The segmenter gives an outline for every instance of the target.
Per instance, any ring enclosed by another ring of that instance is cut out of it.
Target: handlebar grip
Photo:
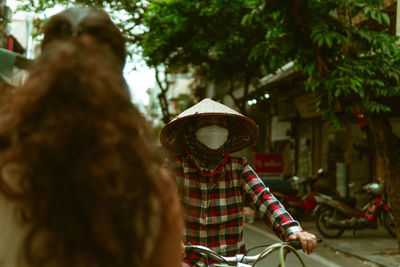
[[[302,249],[302,245],[300,241],[296,240],[294,241],[287,241],[286,243],[291,246],[297,250],[298,250]],[[321,243],[322,241],[322,239],[318,238],[317,239],[317,243]]]
[[[297,241],[288,241],[287,244],[291,246],[297,250],[302,249],[302,245],[301,242],[296,240]]]

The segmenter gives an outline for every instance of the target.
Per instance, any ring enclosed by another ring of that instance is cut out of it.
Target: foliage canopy
[[[230,80],[234,77],[238,79],[249,79],[261,76],[260,69],[261,61],[256,57],[251,58],[250,54],[254,45],[263,40],[263,28],[257,24],[247,25],[240,23],[244,16],[252,10],[251,1],[237,0],[214,0],[196,1],[158,0],[151,3],[145,17],[145,24],[148,30],[144,35],[142,44],[144,55],[149,65],[154,66],[163,64],[176,70],[183,70],[188,66],[194,69],[201,69],[201,73],[208,79],[218,82]]]
[[[382,11],[384,7],[384,0],[293,0],[289,1],[267,0],[154,0],[150,1],[138,0],[133,1],[123,0],[114,1],[106,0],[53,0],[21,1],[24,9],[39,12],[57,5],[69,6],[74,5],[92,5],[104,8],[114,15],[128,39],[134,44],[139,44],[148,65],[155,67],[162,65],[176,71],[183,71],[188,67],[196,70],[196,74],[218,83],[241,81],[240,86],[244,85],[248,87],[251,82],[256,88],[259,78],[276,70],[290,61],[294,61],[296,70],[304,74],[305,89],[317,92],[320,98],[320,107],[326,110],[326,118],[337,125],[333,110],[337,103],[351,111],[355,107],[364,112],[377,113],[389,111],[389,107],[379,103],[382,98],[400,94],[399,78],[400,70],[400,48],[396,44],[399,40],[397,36],[390,35],[387,30],[390,23],[390,17]]]
[[[195,0],[191,1],[171,0],[153,0],[145,17],[145,24],[148,30],[144,35],[142,46],[149,65],[155,66],[161,64],[180,69],[187,66],[201,68],[208,78],[217,81],[242,80],[248,78],[254,82],[267,72],[272,72],[292,60],[296,69],[305,75],[305,88],[317,92],[320,97],[321,108],[326,110],[326,118],[337,125],[333,110],[337,103],[350,110],[356,107],[364,112],[378,113],[391,110],[388,106],[378,103],[381,98],[399,94],[400,52],[397,36],[390,35],[387,31],[390,21],[389,15],[381,11],[384,6],[384,0],[328,0],[324,1],[316,0],[305,1],[299,0],[286,1],[268,0]]]

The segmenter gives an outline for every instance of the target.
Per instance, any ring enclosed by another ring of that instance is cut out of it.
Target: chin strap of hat
[[[192,158],[189,151],[188,147],[186,145],[185,149],[190,161],[192,162],[201,173],[204,177],[205,176],[209,177],[214,175],[220,171],[221,169],[225,164],[226,163],[231,151],[229,148],[225,156],[224,161],[220,164],[218,168],[216,168],[213,172],[209,173],[205,172],[202,170],[201,169]]]

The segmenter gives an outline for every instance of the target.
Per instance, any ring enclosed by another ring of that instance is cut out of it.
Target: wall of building
[[[337,191],[341,192],[345,195],[350,195],[362,185],[372,179],[371,161],[368,140],[366,132],[360,128],[359,123],[343,123],[341,129],[333,129],[319,117],[308,119],[297,119],[294,124],[295,125],[296,155],[296,174],[301,177],[314,176],[321,167],[325,172],[327,178],[332,185],[338,186]],[[345,188],[339,188],[341,184],[339,180],[340,173],[337,171],[342,165],[344,168],[345,184],[350,186]]]

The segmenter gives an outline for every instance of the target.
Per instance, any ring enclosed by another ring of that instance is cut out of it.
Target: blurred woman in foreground
[[[3,98],[0,110],[0,264],[7,267],[44,266],[70,267],[75,266],[179,266],[181,258],[181,234],[182,224],[179,205],[171,178],[162,168],[154,143],[150,138],[145,120],[130,100],[127,88],[122,77],[125,55],[124,38],[106,14],[94,8],[76,7],[57,14],[48,21],[42,46],[42,53],[36,61],[24,86],[17,88]]]

